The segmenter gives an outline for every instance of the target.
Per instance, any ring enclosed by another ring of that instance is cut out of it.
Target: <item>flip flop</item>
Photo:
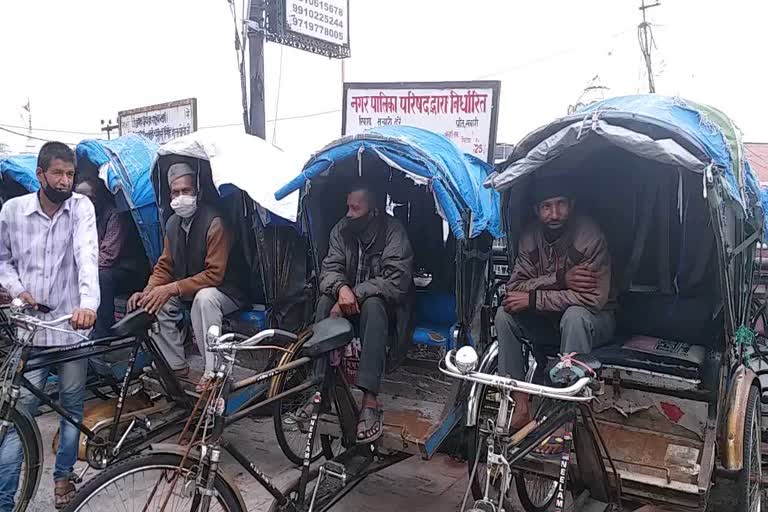
[[[565,440],[561,435],[551,435],[544,440],[540,445],[531,452],[534,457],[542,459],[557,459],[561,458],[564,450]],[[554,447],[558,449],[552,453],[545,453],[541,451],[545,447]]]
[[[357,444],[370,444],[377,440],[383,432],[383,410],[380,408],[366,407],[362,409],[359,417],[357,427]]]

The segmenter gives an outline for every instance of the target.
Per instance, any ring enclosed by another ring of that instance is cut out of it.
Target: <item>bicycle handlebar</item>
[[[450,377],[478,383],[484,385],[513,392],[517,392],[565,401],[578,402],[585,402],[590,401],[595,397],[590,394],[582,395],[582,393],[587,387],[591,380],[589,377],[582,377],[573,385],[563,388],[556,388],[530,383],[496,375],[488,374],[472,370],[466,371],[460,370],[453,361],[456,350],[450,350],[439,364],[439,370],[444,374]]]
[[[208,333],[208,337],[206,341],[207,349],[211,352],[232,352],[246,350],[253,350],[260,349],[260,343],[265,340],[274,338],[281,339],[292,342],[298,339],[296,335],[287,331],[276,329],[268,329],[260,332],[253,336],[242,341],[232,341],[241,336],[236,333],[231,333],[220,335],[217,326],[212,326]]]

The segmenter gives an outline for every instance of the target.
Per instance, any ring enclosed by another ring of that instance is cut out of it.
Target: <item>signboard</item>
[[[156,143],[161,144],[193,132],[197,130],[197,103],[195,98],[181,100],[118,112],[119,135],[123,135],[131,133],[137,133],[143,135]]]
[[[333,58],[345,58],[350,56],[349,35],[349,0],[267,0],[265,4],[266,14],[266,40]]]
[[[344,101],[342,135],[354,135],[375,127],[390,125],[402,125],[419,127],[444,135],[451,140],[464,152],[493,164],[498,112],[500,81],[473,81],[469,82],[399,83],[344,83]]]

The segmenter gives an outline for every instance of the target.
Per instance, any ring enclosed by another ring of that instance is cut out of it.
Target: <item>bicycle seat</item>
[[[149,329],[155,320],[155,316],[148,313],[143,309],[139,308],[127,314],[120,320],[114,324],[111,328],[112,333],[117,336],[137,336],[145,334]]]
[[[343,318],[329,318],[316,323],[312,327],[313,334],[305,343],[302,349],[303,353],[310,357],[316,357],[347,345],[353,339],[353,329],[351,323],[347,320]]]

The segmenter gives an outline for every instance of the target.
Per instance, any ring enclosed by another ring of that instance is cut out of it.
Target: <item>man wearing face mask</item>
[[[345,317],[358,322],[358,334],[363,345],[356,384],[364,393],[357,429],[357,443],[371,443],[381,436],[383,412],[377,398],[385,369],[386,347],[390,315],[397,305],[404,302],[412,283],[413,252],[404,227],[380,208],[367,184],[360,182],[350,187],[347,199],[347,213],[331,231],[328,252],[322,264],[320,279],[321,296],[316,313],[316,320],[331,317]]]
[[[152,335],[177,376],[188,376],[189,370],[183,347],[184,337],[178,326],[183,318],[183,308],[189,308],[193,331],[199,350],[205,361],[205,372],[196,389],[202,391],[211,379],[214,369],[214,357],[205,350],[206,333],[212,325],[221,325],[223,316],[240,308],[245,298],[238,285],[233,266],[229,264],[232,238],[221,215],[211,206],[199,201],[197,174],[191,166],[185,163],[177,163],[170,166],[168,173],[172,209],[174,213],[168,221],[163,252],[154,269],[144,290],[133,295],[128,302],[129,311],[138,306],[157,316],[160,333]]]
[[[88,198],[72,192],[75,171],[73,151],[63,143],[49,142],[41,148],[38,158],[37,178],[40,184],[40,191],[8,200],[0,211],[0,285],[37,310],[36,315],[47,321],[72,313],[71,327],[78,330],[90,329],[94,324],[100,299],[98,275],[98,243],[94,208]],[[60,424],[60,441],[53,471],[55,507],[60,509],[71,500],[75,492],[73,467],[76,462],[80,435],[78,430],[62,417]],[[60,363],[57,368],[59,403],[77,422],[83,420],[87,360]],[[2,442],[0,456],[0,511],[13,510],[22,458],[22,448],[15,432],[10,430]],[[40,330],[32,340],[32,356],[38,350],[75,344],[81,339],[73,333]],[[45,386],[50,368],[29,371],[24,375],[35,387],[42,390]],[[18,408],[25,408],[33,417],[37,412],[39,400],[26,390],[22,390]]]

